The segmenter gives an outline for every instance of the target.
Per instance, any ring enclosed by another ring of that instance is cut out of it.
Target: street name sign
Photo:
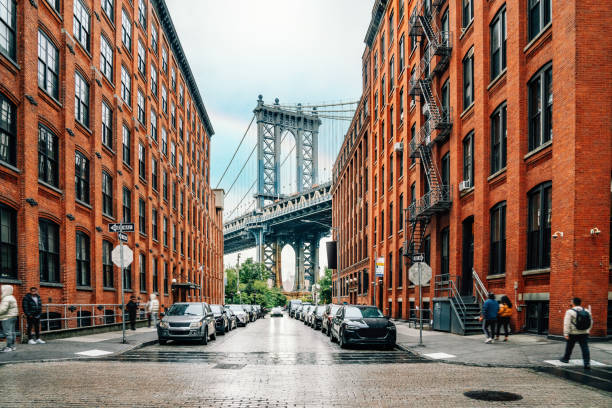
[[[109,231],[112,232],[134,232],[135,228],[134,223],[112,223],[110,224],[109,225]]]
[[[119,241],[124,242],[128,242],[128,235],[122,232],[118,232],[118,237]]]
[[[120,268],[122,267],[126,268],[132,263],[133,259],[133,251],[128,246],[124,246],[120,245],[114,248],[111,253],[111,258],[113,262],[116,266]],[[123,256],[123,264],[122,261],[122,254]]]
[[[422,286],[428,283],[432,276],[432,271],[431,267],[427,264],[423,262],[417,262],[410,267],[409,272],[409,279],[414,285],[418,286]]]
[[[424,254],[415,254],[412,256],[412,260],[414,263],[419,262],[424,262],[425,259]]]
[[[383,277],[384,275],[384,257],[381,257],[376,259],[376,263],[375,276],[378,277]]]

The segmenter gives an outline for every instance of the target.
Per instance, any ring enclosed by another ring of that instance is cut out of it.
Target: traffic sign
[[[118,232],[118,237],[119,241],[124,242],[128,242],[128,235],[122,232]]]
[[[432,276],[432,271],[431,267],[427,264],[423,262],[417,262],[410,267],[409,272],[409,279],[414,285],[418,286],[422,286],[428,283]]]
[[[128,267],[132,263],[133,259],[133,251],[127,246],[118,245],[114,248],[111,253],[111,258],[114,264],[118,267],[122,268]],[[123,254],[123,259],[121,258]]]
[[[381,257],[376,259],[376,263],[375,276],[378,277],[383,277],[384,275],[384,257]]]
[[[419,262],[424,262],[425,258],[424,254],[415,254],[412,256],[412,260],[414,263]]]
[[[109,225],[109,231],[112,232],[134,232],[135,228],[134,223],[112,223],[110,224]]]

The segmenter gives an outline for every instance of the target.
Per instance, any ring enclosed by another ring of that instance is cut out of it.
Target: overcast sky
[[[215,131],[212,141],[211,183],[214,188],[248,125],[259,94],[263,95],[265,101],[272,103],[277,96],[282,103],[339,101],[357,100],[361,93],[361,58],[364,48],[363,40],[370,19],[373,0],[166,0],[170,12]],[[231,173],[237,174],[237,168],[248,154],[240,154],[221,184],[226,190],[232,180]],[[283,266],[292,267],[290,261],[283,256]],[[225,259],[226,264],[235,262],[235,255]],[[246,256],[254,256],[251,250]]]

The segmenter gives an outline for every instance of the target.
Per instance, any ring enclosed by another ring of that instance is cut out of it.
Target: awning
[[[196,289],[200,289],[200,286],[194,283],[189,282],[185,282],[183,283],[172,283],[172,289],[179,288]]]

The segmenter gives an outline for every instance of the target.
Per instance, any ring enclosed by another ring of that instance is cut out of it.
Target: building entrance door
[[[462,273],[460,293],[464,296],[471,296],[473,289],[473,279],[472,275],[474,254],[474,237],[473,230],[474,218],[470,217],[462,222]]]

